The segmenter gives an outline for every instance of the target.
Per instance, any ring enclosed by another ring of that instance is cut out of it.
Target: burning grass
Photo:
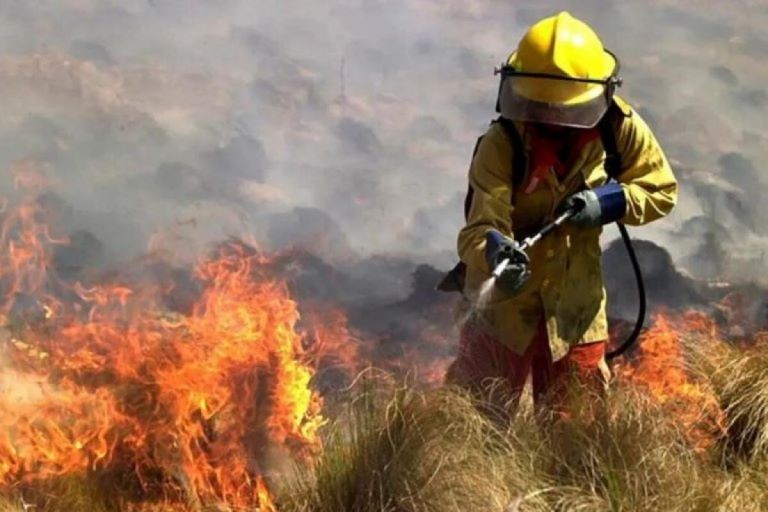
[[[273,510],[265,479],[275,452],[304,459],[319,449],[317,430],[323,423],[320,394],[309,386],[315,369],[296,328],[299,312],[284,283],[274,280],[264,270],[266,257],[245,244],[230,242],[202,257],[194,269],[195,297],[187,311],[167,311],[162,300],[169,291],[154,283],[115,277],[86,285],[61,279],[53,269],[53,248],[67,240],[53,238],[45,221],[45,213],[32,195],[4,214],[0,238],[0,335],[0,384],[0,484],[19,504],[30,498],[37,510],[143,509],[148,501],[183,510],[196,510],[225,503],[230,507]]]
[[[723,416],[723,434],[720,439],[718,454],[730,465],[745,464],[763,466],[768,459],[768,339],[760,335],[754,344],[741,346],[725,343],[699,343],[694,337],[686,340],[691,363],[695,371],[702,375],[706,375]]]
[[[52,249],[67,242],[53,235],[34,195],[0,214],[0,511],[132,512],[173,511],[327,512],[536,511],[759,511],[768,501],[768,361],[765,340],[743,347],[722,342],[711,321],[700,315],[658,316],[633,358],[614,369],[618,380],[606,397],[590,407],[575,407],[568,418],[541,418],[525,402],[514,417],[495,415],[493,422],[478,411],[490,407],[455,389],[403,385],[379,373],[368,371],[342,398],[321,397],[318,381],[324,369],[360,365],[360,356],[342,311],[332,310],[304,317],[308,334],[300,331],[298,308],[285,284],[269,274],[269,258],[243,243],[225,243],[199,260],[189,278],[195,282],[186,307],[170,311],[166,306],[171,287],[116,277],[85,284],[63,280],[53,269]],[[42,180],[22,179],[23,187],[42,187]],[[285,469],[287,459],[295,462],[295,471]]]
[[[292,327],[298,318],[294,304],[280,285],[254,277],[255,256],[241,253],[234,245],[199,266],[199,278],[206,286],[191,314],[170,319],[154,314],[155,308],[143,306],[146,299],[120,287],[83,291],[80,296],[92,301],[86,319],[60,304],[51,320],[10,329],[3,359],[13,366],[3,374],[14,379],[11,389],[22,396],[5,393],[0,401],[0,479],[5,485],[43,483],[62,477],[94,476],[88,486],[104,476],[128,494],[188,504],[194,508],[215,502],[241,506],[257,506],[270,511],[270,502],[262,477],[269,447],[278,447],[302,458],[319,447],[316,431],[322,422],[319,396],[308,387],[313,372],[302,356],[301,340]]]
[[[77,388],[48,389],[51,372],[3,373],[19,390],[23,378],[35,377],[25,395],[16,397],[16,411],[28,403],[59,423],[24,420],[13,427],[25,433],[7,438],[6,450],[29,465],[6,468],[5,502],[0,502],[0,510],[24,510],[25,503],[50,511],[278,510],[282,512],[380,511],[407,512],[466,510],[507,511],[581,510],[586,511],[759,511],[768,500],[768,444],[768,360],[763,342],[741,347],[721,341],[714,326],[699,314],[679,318],[657,317],[633,360],[616,368],[617,381],[607,396],[592,407],[573,407],[571,416],[555,419],[538,416],[526,400],[513,418],[502,421],[477,412],[488,408],[457,389],[429,389],[399,384],[391,377],[369,370],[343,396],[325,407],[334,418],[329,424],[296,431],[322,437],[323,450],[299,459],[294,471],[268,476],[260,466],[247,466],[244,478],[237,464],[225,464],[256,496],[250,504],[199,492],[207,488],[185,476],[215,466],[213,446],[228,423],[207,423],[202,413],[209,402],[195,402],[202,431],[199,438],[185,434],[183,413],[175,426],[161,423],[168,435],[201,443],[200,459],[186,459],[201,468],[185,469],[183,453],[164,459],[177,448],[147,441],[146,453],[126,450],[124,438],[114,437],[115,425],[110,423],[104,433],[72,446],[78,426],[108,413],[129,416],[137,382],[125,389],[88,378],[81,384],[91,397],[58,404]],[[61,359],[54,345],[43,345],[33,336],[24,341],[10,337],[5,345],[16,354],[16,366]],[[52,461],[23,457],[24,439],[40,451],[41,439],[70,451],[49,453],[58,465],[45,468]],[[230,442],[231,453],[252,453],[254,438],[249,430]],[[225,414],[246,425],[263,424],[273,410],[261,403],[261,418]],[[172,332],[183,327],[190,336],[192,321],[177,318]],[[236,403],[233,393],[215,410],[224,410]],[[173,379],[195,388],[196,379],[185,373],[183,379]],[[261,442],[286,441],[271,431]],[[194,367],[197,380],[205,381],[206,368]],[[233,337],[242,321],[225,323]],[[78,355],[84,347],[65,337]],[[242,304],[242,297],[230,290],[226,295]],[[230,302],[218,297],[227,310],[237,311]],[[258,290],[249,288],[250,300],[257,300]],[[302,389],[311,389],[310,380],[300,380]],[[167,403],[160,408],[165,418],[171,408]],[[263,478],[268,480],[273,494],[268,494]],[[15,397],[4,396],[6,407]],[[67,415],[56,408],[67,405]],[[94,393],[106,385],[103,396]],[[267,313],[267,305],[255,307]]]

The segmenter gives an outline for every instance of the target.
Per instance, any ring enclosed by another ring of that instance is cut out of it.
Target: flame
[[[0,310],[11,335],[2,345],[0,376],[5,392],[0,395],[0,486],[92,471],[119,470],[133,474],[144,490],[178,502],[226,503],[230,506],[256,506],[263,511],[276,511],[262,474],[263,454],[268,446],[278,446],[298,457],[309,457],[320,449],[318,429],[323,423],[320,395],[310,387],[315,368],[296,329],[299,313],[284,284],[264,274],[265,257],[243,244],[230,242],[199,262],[194,275],[202,290],[188,314],[169,313],[162,306],[162,288],[155,286],[117,282],[72,286],[57,279],[52,264],[52,248],[65,241],[51,236],[38,203],[31,195],[15,208],[6,210],[0,232]],[[20,179],[16,181],[36,192],[41,179]]]
[[[313,305],[306,316],[305,320],[308,325],[308,330],[311,335],[311,350],[318,366],[325,368],[338,368],[349,377],[360,369],[360,361],[364,358],[360,350],[363,344],[359,334],[352,332],[348,324],[348,320],[344,311],[338,308],[318,305]],[[349,343],[352,339],[356,343]]]
[[[716,326],[710,318],[699,312],[690,312],[675,318],[662,312],[654,316],[652,326],[646,330],[640,338],[638,356],[629,362],[623,362],[615,370],[620,380],[646,389],[656,403],[670,411],[670,415],[688,436],[696,449],[703,451],[710,447],[718,434],[724,432],[724,419],[716,398],[712,391],[702,382],[693,378],[687,370],[685,362],[684,339],[693,336],[702,343],[710,342],[718,338]]]

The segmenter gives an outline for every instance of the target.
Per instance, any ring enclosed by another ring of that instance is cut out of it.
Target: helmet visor
[[[551,78],[522,76],[507,76],[502,80],[499,101],[500,112],[502,117],[515,121],[550,124],[560,126],[580,128],[593,128],[607,111],[611,100],[611,94],[607,91],[608,85],[602,84],[559,80]]]

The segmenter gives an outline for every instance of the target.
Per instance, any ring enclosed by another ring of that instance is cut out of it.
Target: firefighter
[[[628,225],[643,225],[667,215],[676,204],[677,182],[662,150],[643,118],[613,92],[620,84],[618,59],[606,49],[592,28],[564,11],[532,25],[502,68],[497,108],[501,115],[479,141],[470,168],[465,225],[458,235],[458,252],[466,274],[461,283],[470,313],[462,326],[458,356],[449,369],[447,381],[477,390],[492,381],[505,383],[516,400],[530,375],[536,405],[562,400],[573,382],[604,390],[609,374],[605,358],[608,333],[605,290],[602,277],[600,238],[603,225],[616,221]],[[543,226],[566,208],[577,208],[578,214],[525,253],[518,242]],[[512,262],[497,279],[488,297],[478,300],[478,293],[503,257]],[[615,176],[610,175],[610,161],[617,158]],[[607,154],[609,144],[619,154]]]

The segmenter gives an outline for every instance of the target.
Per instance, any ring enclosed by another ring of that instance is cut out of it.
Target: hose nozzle
[[[524,239],[520,245],[519,248],[524,251],[535,245],[537,243],[548,234],[564,223],[578,212],[574,209],[569,209],[562,213],[553,221],[545,226],[538,232],[532,236]],[[510,257],[504,257],[497,265],[492,272],[491,276],[495,279],[499,278],[509,265],[510,261]]]

